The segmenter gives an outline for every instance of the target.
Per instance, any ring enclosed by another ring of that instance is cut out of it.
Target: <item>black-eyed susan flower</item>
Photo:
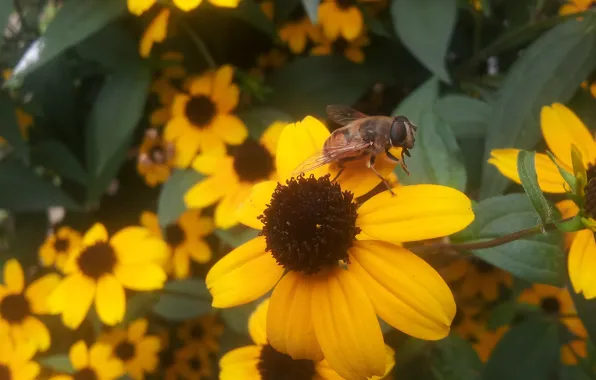
[[[158,14],[149,24],[142,35],[139,45],[139,53],[141,57],[145,58],[149,56],[154,44],[157,43],[163,42],[167,36],[167,31],[170,14],[170,10],[164,7]]]
[[[182,324],[178,330],[178,337],[189,350],[204,351],[208,354],[211,353],[217,353],[219,350],[219,346],[218,342],[219,338],[223,332],[223,325],[217,321],[217,317],[211,314],[207,314],[191,320],[189,320]]]
[[[255,345],[238,348],[225,354],[220,361],[220,380],[232,380],[241,379],[246,380],[281,379],[290,374],[296,379],[307,380],[343,380],[329,365],[326,360],[316,361],[305,359],[294,359],[288,355],[278,351],[270,345],[267,335],[267,319],[269,299],[265,299],[257,307],[249,319],[249,333]],[[372,379],[384,378],[390,373],[395,363],[393,350],[389,346],[385,346],[385,373],[380,377],[372,377]]]
[[[112,347],[106,343],[96,342],[89,349],[83,340],[80,340],[71,346],[69,353],[69,359],[75,371],[72,375],[59,375],[53,376],[51,380],[77,380],[90,379],[115,380],[124,374],[124,367],[122,361],[112,355]]]
[[[175,351],[175,370],[179,378],[191,380],[194,379],[211,378],[212,374],[212,365],[208,353],[202,350],[197,350],[192,347],[185,346]]]
[[[140,146],[137,162],[137,171],[144,179],[148,186],[153,187],[166,182],[170,175],[174,167],[175,152],[173,143],[165,141],[156,129],[148,129]]]
[[[585,11],[596,5],[596,1],[592,0],[567,0],[559,9],[559,15],[565,15],[577,13]]]
[[[510,274],[478,258],[472,257],[456,260],[440,270],[443,277],[449,283],[459,282],[459,289],[458,293],[464,298],[470,298],[480,294],[486,301],[494,301],[498,298],[502,286],[510,288],[514,282]]]
[[[93,302],[99,318],[108,325],[114,325],[123,320],[126,304],[124,288],[140,291],[147,291],[162,288],[167,276],[160,264],[167,257],[168,251],[167,245],[160,239],[152,235],[148,229],[140,227],[128,227],[121,230],[110,239],[104,226],[97,222],[83,237],[81,249],[69,259],[65,268],[66,276],[48,298],[49,309],[52,313],[61,314],[63,323],[68,327],[74,329],[78,327],[86,316]]]
[[[256,66],[252,68],[249,72],[252,75],[262,79],[268,74],[279,68],[285,64],[288,59],[288,54],[278,48],[274,48],[269,51],[261,54],[257,57]]]
[[[188,87],[189,93],[179,93],[175,95],[171,109],[172,115],[165,128],[164,134],[166,141],[172,141],[175,145],[177,164],[182,167],[188,166],[193,158],[199,150],[203,152],[225,152],[225,143],[232,145],[240,145],[248,136],[247,128],[238,117],[229,113],[237,107],[240,91],[238,86],[232,83],[234,72],[230,65],[224,65],[215,71],[206,73],[199,77],[190,79]]]
[[[50,267],[52,266],[63,272],[67,259],[77,251],[81,243],[81,234],[77,231],[67,226],[62,226],[55,232],[49,235],[39,249],[39,257],[41,264],[45,267]]]
[[[319,5],[318,12],[319,21],[325,34],[330,40],[334,40],[341,36],[347,40],[352,41],[362,34],[364,27],[364,23],[362,13],[356,4],[356,0],[325,0]]]
[[[26,286],[23,270],[19,262],[15,259],[10,259],[3,265],[3,283],[0,287],[0,335],[8,334],[15,342],[26,342],[32,344],[36,350],[45,351],[50,347],[51,339],[49,329],[36,317],[39,315],[48,314],[47,296],[53,291],[60,281],[60,277],[56,274],[49,274],[37,280]]]
[[[286,123],[282,122],[274,122],[267,129],[258,141],[251,138],[246,139],[241,145],[231,148],[229,154],[205,153],[200,155],[193,161],[192,168],[207,177],[191,188],[186,194],[184,199],[188,208],[203,208],[218,202],[214,215],[215,225],[220,228],[227,229],[237,224],[238,220],[236,216],[237,209],[248,197],[253,185],[263,181],[276,179],[275,166],[274,162],[278,138]]]
[[[184,278],[189,275],[191,259],[201,264],[207,263],[211,259],[212,253],[211,249],[204,238],[212,232],[214,228],[212,218],[201,216],[201,211],[197,209],[188,210],[175,222],[168,225],[162,230],[159,225],[158,219],[156,214],[151,212],[143,212],[141,215],[141,224],[149,229],[152,233],[161,238],[167,243],[170,249],[170,254],[164,264],[165,273],[172,274],[176,278]]]
[[[336,54],[345,56],[349,60],[356,63],[360,63],[364,62],[365,56],[362,48],[369,44],[369,39],[364,33],[351,41],[347,40],[341,36],[334,40],[331,40],[319,29],[318,33],[314,33],[312,38],[316,45],[310,51],[311,55],[320,56]]]
[[[572,299],[567,289],[543,284],[534,284],[533,286],[524,290],[519,296],[518,301],[538,306],[546,314],[559,318],[561,322],[567,327],[574,337],[571,341],[561,346],[561,359],[563,363],[571,365],[577,364],[577,359],[576,355],[580,357],[586,357],[587,353],[586,342],[587,332],[581,320],[577,316],[575,307]]]
[[[587,228],[576,233],[570,245],[568,259],[569,276],[575,293],[582,293],[588,299],[596,297],[596,283],[593,279],[592,269],[596,258],[596,242],[594,238],[596,211],[596,183],[592,180],[596,178],[596,142],[592,134],[579,118],[570,110],[562,104],[555,103],[550,106],[544,106],[541,111],[540,118],[540,124],[543,136],[549,149],[556,158],[557,162],[563,170],[582,176],[578,191],[581,199],[575,199],[582,204],[575,209],[567,203],[560,206],[566,207],[569,216],[576,209],[582,214],[582,220]],[[563,193],[567,191],[565,181],[557,167],[546,154],[536,153],[535,166],[539,185],[542,191],[548,193]],[[487,161],[495,166],[503,175],[516,182],[521,183],[517,171],[517,161],[518,149],[496,149],[491,152],[491,158]],[[581,168],[574,167],[572,160],[572,152],[573,148],[580,157],[577,161]]]
[[[139,15],[143,13],[153,6],[158,0],[127,0],[128,9],[131,14]],[[172,0],[172,2],[175,6],[183,11],[189,11],[199,6],[204,0]],[[239,4],[240,0],[207,0],[212,4],[219,7],[223,7],[234,8]]]
[[[470,224],[474,218],[470,201],[463,193],[451,188],[435,185],[398,186],[393,190],[395,196],[386,191],[376,195],[359,205],[354,202],[354,194],[346,184],[355,183],[363,195],[381,181],[367,179],[365,173],[370,170],[356,160],[339,182],[331,182],[328,165],[315,169],[310,176],[294,178],[292,174],[301,163],[321,150],[330,133],[322,123],[310,116],[302,121],[285,127],[279,139],[276,157],[276,166],[281,183],[269,181],[255,185],[248,200],[238,212],[242,223],[261,229],[260,236],[240,246],[216,263],[208,273],[206,283],[213,297],[213,306],[219,308],[231,307],[255,300],[272,289],[267,321],[267,336],[272,347],[294,359],[322,360],[324,356],[332,369],[344,378],[357,379],[383,375],[386,367],[384,342],[377,315],[394,327],[416,337],[430,340],[441,339],[447,335],[456,309],[454,299],[446,283],[430,265],[407,249],[392,243],[424,240],[452,234]],[[362,182],[368,182],[368,189],[362,187]]]
[[[278,33],[281,40],[288,45],[289,50],[294,54],[300,54],[305,50],[310,36],[315,32],[316,27],[307,16],[302,7],[298,6],[289,16],[283,25],[279,29]]]
[[[145,319],[140,319],[131,323],[127,329],[115,328],[99,337],[99,341],[110,344],[113,356],[119,359],[123,364],[125,372],[131,377],[136,380],[141,380],[145,378],[145,374],[155,372],[158,364],[158,354],[160,350],[160,338],[157,336],[147,335],[148,321]]]
[[[0,379],[7,380],[33,380],[37,379],[40,372],[40,365],[32,360],[32,359],[36,352],[36,348],[33,344],[22,342],[15,342],[10,339],[3,339],[0,348]]]

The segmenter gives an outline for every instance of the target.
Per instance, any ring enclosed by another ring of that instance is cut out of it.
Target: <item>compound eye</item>
[[[407,131],[406,126],[403,120],[400,120],[398,116],[393,122],[390,129],[390,134],[391,142],[393,146],[402,146],[405,142],[407,138]]]

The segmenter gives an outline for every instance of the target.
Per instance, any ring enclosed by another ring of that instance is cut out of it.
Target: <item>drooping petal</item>
[[[380,193],[364,203],[359,209],[356,223],[366,235],[378,239],[397,243],[430,239],[449,235],[461,230],[471,223],[474,219],[471,202],[464,193],[452,188],[438,185],[413,185],[393,188],[394,196],[387,192]]]
[[[317,375],[316,380],[345,380],[331,368],[326,359],[316,364],[316,371]],[[386,364],[385,373],[381,376],[374,376],[368,379],[373,380],[387,379],[386,376],[389,375],[395,364],[395,353],[393,349],[389,346],[385,345],[386,360]]]
[[[61,313],[63,324],[72,329],[76,329],[85,318],[93,301],[95,294],[95,282],[81,274],[77,273],[69,276],[61,282],[51,294],[48,299],[48,306],[50,313]]]
[[[433,340],[441,339],[448,335],[451,323],[455,315],[456,307],[452,293],[443,279],[430,265],[407,249],[386,242],[372,241],[356,241],[350,251],[350,259],[349,270],[358,280],[368,295],[378,315],[390,325],[408,334],[420,339]]]
[[[242,245],[226,255],[213,266],[206,277],[206,284],[213,297],[213,307],[222,308],[236,306],[250,302],[260,297],[272,288],[283,275],[283,267],[279,266],[271,255],[265,251],[266,245],[264,237],[258,237]]]
[[[97,292],[95,302],[95,307],[100,318],[106,324],[111,326],[122,321],[125,313],[126,303],[124,290],[122,286],[118,281],[115,276],[111,274],[107,274],[100,278],[97,284]]]
[[[108,242],[108,234],[106,229],[104,225],[100,223],[96,223],[86,232],[83,238],[82,242],[84,246],[88,247],[100,242]]]
[[[175,278],[185,278],[188,276],[190,268],[190,261],[189,254],[184,249],[178,248],[174,251],[172,258],[172,262]]]
[[[8,259],[4,265],[3,270],[4,282],[9,291],[16,293],[21,293],[24,288],[24,275],[22,267],[19,262],[15,259]]]
[[[537,153],[535,157],[535,165],[539,186],[544,192],[551,193],[565,193],[565,182],[555,165],[546,154]],[[501,174],[515,182],[521,184],[518,173],[517,166],[517,157],[520,149],[497,149],[491,151],[491,156],[488,161],[488,163],[495,165]]]
[[[379,376],[383,374],[385,369],[385,353],[382,333],[372,305],[365,291],[351,273],[337,267],[330,273],[318,275],[316,279],[312,278],[312,302],[311,307],[317,311],[312,313],[313,323],[317,339],[324,355],[332,368],[340,375],[348,380],[364,379],[375,375]]]
[[[69,359],[72,365],[75,370],[79,370],[88,366],[89,364],[89,355],[87,346],[83,340],[79,340],[74,344],[71,347],[69,351]]]
[[[168,22],[170,14],[170,9],[164,8],[151,22],[143,34],[139,46],[139,53],[141,57],[145,58],[149,56],[152,48],[155,43],[164,41],[167,35]]]
[[[277,184],[275,181],[264,181],[253,186],[249,195],[245,202],[240,205],[236,213],[239,222],[250,227],[257,229],[262,229],[263,223],[258,218],[265,210],[270,201]]]
[[[268,344],[267,331],[267,315],[270,298],[267,298],[258,305],[250,316],[248,322],[248,327],[249,333],[254,343],[258,345],[264,345]]]
[[[590,230],[585,229],[578,232],[571,245],[568,258],[568,266],[570,281],[576,293],[583,293],[586,299],[596,298],[596,278],[593,274],[593,270],[596,266],[596,243],[594,237],[594,233]]]
[[[267,317],[267,336],[270,343],[276,350],[289,355],[295,359],[307,359],[317,361],[322,360],[323,355],[316,336],[312,320],[312,313],[318,313],[317,309],[312,309],[311,277],[290,271],[281,279],[273,291],[270,301]]]

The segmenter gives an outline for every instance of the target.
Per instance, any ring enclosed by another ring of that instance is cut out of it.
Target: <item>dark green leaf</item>
[[[47,28],[46,33],[32,44],[15,68],[13,75],[17,81],[23,78],[28,74],[62,53],[67,49],[74,46],[86,38],[100,30],[107,24],[126,12],[126,2],[119,0],[78,0],[65,2],[54,19]]]
[[[134,295],[127,300],[125,317],[121,323],[121,326],[125,326],[129,324],[137,319],[146,317],[148,313],[152,310],[153,306],[157,303],[160,298],[158,294],[154,292],[143,292]]]
[[[576,293],[567,275],[567,284],[569,291],[574,303],[578,315],[586,329],[589,339],[592,343],[596,342],[596,318],[593,317],[596,315],[596,299],[587,300],[583,294]]]
[[[200,279],[191,278],[189,279],[169,282],[165,285],[158,302],[153,306],[153,312],[166,319],[174,321],[181,321],[197,317],[206,313],[211,309],[211,297],[206,288],[204,280]]]
[[[289,123],[294,121],[292,117],[286,113],[271,107],[253,107],[245,111],[237,113],[238,115],[249,129],[249,133],[254,139],[259,139],[264,131],[274,122],[279,121],[287,122]]]
[[[391,7],[391,11],[396,31],[401,40],[414,56],[435,75],[445,82],[450,82],[450,77],[445,64],[445,58],[455,24],[457,13],[456,0],[394,0]]]
[[[405,184],[426,183],[440,184],[464,190],[466,183],[466,174],[461,154],[454,136],[449,126],[435,114],[433,108],[438,95],[438,81],[432,78],[417,89],[401,103],[393,113],[395,115],[404,115],[418,126],[415,148],[411,150],[411,158],[405,158],[411,175],[406,175],[399,166],[396,168],[400,181]]]
[[[266,16],[262,11],[258,4],[251,0],[242,0],[237,8],[228,9],[231,15],[250,24],[273,38],[277,35],[275,26]]]
[[[370,10],[362,3],[356,3],[361,12],[363,16],[364,22],[369,29],[371,33],[387,38],[393,39],[396,37],[392,34],[391,29],[392,29],[390,25],[385,25],[385,23],[376,16],[372,14]]]
[[[564,232],[575,232],[580,230],[585,229],[586,226],[583,224],[582,219],[582,215],[578,214],[571,219],[567,221],[557,222],[555,222],[556,227],[560,230]]]
[[[449,124],[455,135],[459,138],[483,137],[486,133],[486,129],[491,110],[490,105],[482,100],[462,95],[447,95],[437,100],[434,108],[437,115]]]
[[[518,174],[523,188],[539,216],[543,224],[550,223],[553,219],[553,208],[549,202],[546,199],[539,186],[535,166],[535,151],[530,152],[522,149],[518,154],[517,161]]]
[[[274,18],[276,22],[283,23],[298,6],[302,6],[301,4],[301,0],[274,0]]]
[[[3,137],[12,147],[15,154],[28,161],[29,153],[29,148],[26,142],[22,137],[15,112],[16,112],[14,104],[10,97],[6,91],[0,91],[0,137]]]
[[[507,332],[496,346],[485,367],[482,380],[522,380],[555,378],[558,370],[560,350],[558,334],[558,324],[550,320],[529,320],[513,327]]]
[[[557,168],[559,172],[565,181],[569,186],[570,191],[571,189],[575,194],[576,190],[576,181],[577,183],[575,176],[571,173],[570,173],[564,168],[560,166],[558,161],[556,158],[550,151],[546,151],[546,153]]]
[[[82,57],[99,63],[107,69],[113,72],[123,65],[127,65],[132,62],[140,60],[137,48],[137,42],[129,30],[128,30],[120,23],[112,22],[98,32],[92,35],[77,46],[76,50]]]
[[[240,334],[248,335],[248,320],[250,316],[255,309],[260,303],[264,299],[262,298],[249,303],[235,307],[223,309],[220,310],[221,315],[225,322],[227,327],[231,329]]]
[[[183,293],[192,296],[209,300],[212,298],[206,286],[204,279],[200,278],[185,278],[187,279],[175,280],[170,281],[165,284],[164,289],[167,292],[171,291],[177,293]]]
[[[436,344],[437,353],[433,356],[432,368],[433,372],[438,380],[475,380],[480,378],[483,365],[478,355],[470,343],[457,335],[452,334],[446,338],[439,341]]]
[[[507,271],[520,278],[533,282],[560,285],[564,282],[565,271],[564,264],[564,253],[561,246],[562,234],[558,231],[552,231],[545,234],[540,233],[492,248],[481,249],[473,251],[475,255],[492,264]],[[537,225],[539,221],[532,205],[524,194],[513,194],[486,199],[474,205],[475,220],[469,227],[454,236],[454,240],[471,242],[496,238]]]
[[[539,115],[541,107],[556,101],[564,102],[569,100],[581,82],[596,65],[596,39],[595,16],[587,16],[583,21],[571,20],[554,28],[535,41],[516,62],[509,72],[499,92],[489,121],[485,152],[485,163],[492,149],[515,147],[525,149],[532,149],[540,138]],[[487,165],[484,171],[481,192],[483,198],[502,193],[509,181],[491,165]]]
[[[184,195],[189,189],[203,178],[201,174],[193,170],[180,170],[174,171],[168,180],[163,186],[158,199],[157,212],[160,225],[164,227],[178,219],[183,212],[187,209],[184,200]]]
[[[214,232],[215,235],[229,245],[233,247],[237,247],[250,240],[258,236],[259,231],[251,228],[239,225],[233,227],[226,230],[216,229]]]
[[[74,369],[70,361],[68,354],[59,354],[46,357],[42,357],[38,360],[40,364],[44,367],[49,368],[60,373],[67,373],[71,374],[74,373]]]
[[[5,209],[16,212],[45,211],[48,207],[57,206],[61,206],[71,210],[77,210],[79,207],[71,198],[58,187],[47,181],[35,173],[33,169],[16,160],[6,159],[0,162],[0,209]]]
[[[0,31],[5,31],[7,25],[11,14],[13,11],[13,1],[1,1],[0,4]]]
[[[45,140],[33,146],[31,150],[32,161],[42,166],[53,170],[61,176],[79,183],[85,185],[87,181],[87,174],[78,160],[70,150],[61,142],[57,140]]]
[[[501,303],[492,309],[487,327],[490,329],[496,329],[502,326],[509,325],[513,322],[516,316],[520,314],[527,314],[531,312],[539,312],[538,306],[524,303],[517,303],[513,300],[508,300]]]
[[[318,20],[318,9],[320,2],[320,0],[302,0],[302,3],[307,14],[309,18],[313,24],[317,24]]]

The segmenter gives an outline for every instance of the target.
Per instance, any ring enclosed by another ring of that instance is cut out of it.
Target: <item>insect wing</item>
[[[371,145],[370,143],[360,140],[356,140],[344,145],[328,147],[324,153],[318,153],[310,157],[297,167],[291,175],[294,176],[313,170],[317,168],[334,162],[346,157],[353,157],[353,153],[359,153]]]
[[[326,107],[326,111],[329,118],[336,123],[344,126],[356,120],[367,117],[369,116],[365,114],[350,107],[342,105],[329,105]]]

